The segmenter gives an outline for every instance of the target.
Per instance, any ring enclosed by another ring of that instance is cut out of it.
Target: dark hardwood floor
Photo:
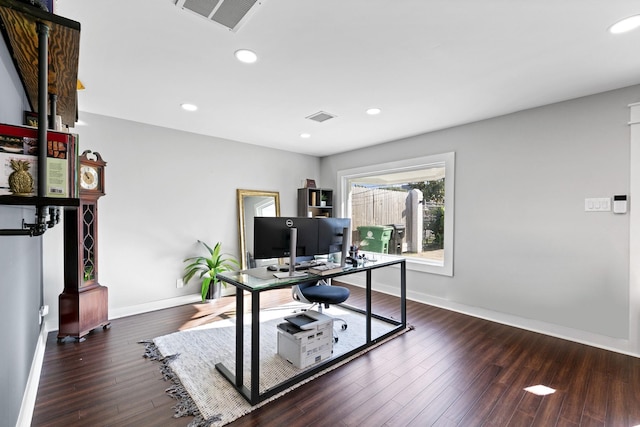
[[[640,359],[598,349],[506,326],[409,301],[407,308],[409,322],[415,329],[233,422],[230,426],[549,426],[567,427],[586,426],[628,427],[640,425]],[[174,401],[164,393],[169,384],[163,381],[158,364],[143,358],[143,346],[138,342],[234,314],[234,299],[228,297],[211,304],[194,304],[113,320],[111,330],[93,332],[84,343],[57,343],[55,333],[49,334],[32,426],[186,426],[191,418],[172,419]],[[398,299],[384,295],[376,295],[374,307],[394,316]],[[290,290],[264,293],[263,307],[290,301]],[[538,383],[556,389],[556,393],[542,397],[526,392],[524,388]],[[350,301],[361,301],[361,290],[353,289]]]

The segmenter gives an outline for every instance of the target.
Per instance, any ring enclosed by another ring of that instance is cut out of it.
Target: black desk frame
[[[331,366],[369,347],[406,328],[406,261],[402,258],[383,257],[386,259],[364,264],[364,266],[322,277],[310,275],[304,277],[278,280],[268,286],[255,288],[247,285],[238,280],[234,279],[234,273],[223,273],[216,276],[222,281],[236,287],[236,348],[235,375],[222,363],[216,364],[216,368],[252,406],[273,396]],[[364,344],[343,354],[328,359],[312,366],[297,375],[270,388],[261,393],[259,384],[260,364],[259,352],[260,346],[260,294],[265,291],[295,286],[298,283],[316,279],[334,278],[361,272],[366,272],[366,309],[364,310],[344,304],[339,306],[366,314],[366,339]],[[399,265],[400,275],[400,303],[401,317],[400,321],[372,313],[372,289],[371,278],[373,269]],[[244,368],[243,363],[244,357],[244,295],[244,291],[249,291],[251,295],[251,359],[250,363],[251,381],[250,390],[244,384]],[[372,340],[371,329],[372,318],[387,322],[396,326],[392,330]]]

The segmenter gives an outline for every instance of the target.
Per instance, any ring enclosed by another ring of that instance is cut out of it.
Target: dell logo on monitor
[[[286,226],[289,227],[293,227],[294,223],[293,225],[293,219],[287,219],[286,222]]]

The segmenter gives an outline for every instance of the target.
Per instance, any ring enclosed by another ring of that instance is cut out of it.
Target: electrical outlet
[[[43,317],[47,315],[49,312],[49,306],[47,305],[43,305],[39,310],[39,325],[43,324],[42,323]]]
[[[182,278],[178,278],[176,281],[176,286],[177,288],[181,288],[184,287],[184,282]]]

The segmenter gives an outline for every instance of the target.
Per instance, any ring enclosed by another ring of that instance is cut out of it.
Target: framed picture
[[[306,179],[305,184],[305,188],[316,188],[316,185],[315,180],[311,179]]]
[[[28,111],[24,111],[24,125],[32,127],[38,127],[38,114],[34,112]]]

